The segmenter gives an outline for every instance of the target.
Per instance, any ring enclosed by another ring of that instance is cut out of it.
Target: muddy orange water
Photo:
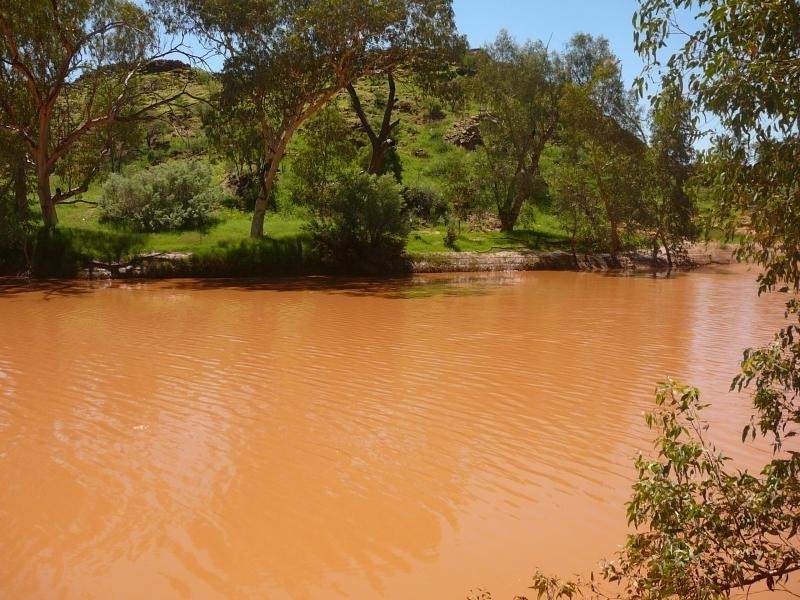
[[[523,592],[535,566],[560,574],[585,573],[624,541],[624,505],[633,475],[631,457],[651,444],[640,414],[651,406],[655,381],[669,375],[700,386],[713,403],[714,436],[734,447],[748,413],[746,399],[726,392],[743,347],[767,341],[782,318],[782,297],[757,297],[753,273],[739,267],[660,279],[564,273],[447,276],[373,283],[309,280],[259,284],[229,280],[0,287],[0,598],[464,598],[470,589],[487,588],[500,600]],[[763,450],[737,448],[740,461],[764,460]]]

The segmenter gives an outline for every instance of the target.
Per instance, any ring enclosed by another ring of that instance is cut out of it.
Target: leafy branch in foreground
[[[604,564],[596,581],[594,574],[589,582],[566,582],[537,571],[530,587],[539,599],[590,598],[634,598],[648,600],[676,597],[702,600],[728,597],[733,590],[762,582],[771,590],[779,589],[800,566],[800,552],[797,535],[800,524],[800,488],[797,477],[800,466],[800,453],[792,451],[780,453],[780,436],[794,436],[791,424],[799,423],[797,402],[800,382],[786,379],[786,373],[796,374],[800,347],[794,340],[798,327],[786,328],[769,347],[747,352],[744,374],[734,383],[738,387],[757,380],[757,395],[770,393],[763,398],[770,410],[757,412],[757,427],[764,433],[775,433],[776,455],[757,475],[732,468],[731,461],[707,439],[708,424],[701,419],[701,411],[709,405],[701,403],[699,390],[668,381],[659,385],[655,410],[645,416],[648,426],[658,432],[656,457],[639,456],[636,460],[638,475],[627,509],[628,523],[636,528],[614,561]],[[755,428],[747,427],[743,436],[754,436]],[[773,411],[776,404],[785,407],[779,415]]]
[[[796,476],[799,465],[796,452],[777,456],[756,476],[746,471],[731,469],[730,458],[721,453],[706,437],[708,425],[699,417],[704,405],[696,388],[682,387],[669,380],[658,389],[656,411],[646,416],[648,425],[659,431],[657,458],[639,457],[636,462],[638,476],[633,495],[627,506],[628,522],[638,530],[630,535],[617,560],[604,566],[603,579],[620,585],[624,598],[714,598],[727,596],[733,589],[764,581],[771,590],[785,581],[788,574],[800,568],[800,551],[796,545],[800,514],[797,510],[800,493]],[[761,375],[770,378],[766,370]]]

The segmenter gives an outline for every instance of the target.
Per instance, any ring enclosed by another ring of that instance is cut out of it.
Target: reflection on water
[[[780,298],[756,297],[753,273],[701,273],[661,279],[554,273],[439,276],[383,281],[346,281],[318,278],[261,283],[228,280],[151,283],[60,284],[23,288],[0,284],[0,578],[0,597],[393,598],[463,597],[469,588],[486,587],[503,599],[522,591],[534,565],[567,575],[587,569],[622,542],[625,531],[623,506],[632,476],[631,456],[650,445],[640,414],[650,406],[655,381],[670,375],[702,386],[714,405],[714,433],[723,440],[735,440],[746,417],[746,399],[725,393],[743,347],[766,341],[781,318]],[[764,459],[757,449],[738,452],[744,462]]]

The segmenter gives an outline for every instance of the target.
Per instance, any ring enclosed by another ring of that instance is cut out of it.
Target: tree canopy
[[[451,0],[386,0],[379,2],[364,0],[263,0],[252,2],[190,0],[171,2],[169,18],[175,27],[200,31],[222,51],[226,58],[221,78],[223,87],[220,99],[223,108],[246,103],[256,112],[262,137],[266,169],[263,175],[262,190],[256,203],[251,230],[251,236],[262,237],[264,219],[281,160],[294,133],[344,88],[366,75],[383,72],[443,45],[456,36]]]
[[[142,118],[179,97],[180,92],[166,98],[141,83],[141,67],[164,51],[159,49],[157,27],[150,14],[134,3],[126,0],[32,0],[28,2],[4,2],[0,11],[0,128],[20,139],[36,172],[38,197],[45,225],[52,226],[57,223],[56,205],[86,190],[102,163],[98,158],[109,150],[98,130],[115,124]],[[52,193],[50,178],[60,161],[70,153],[80,152],[80,146],[90,147],[91,160],[81,161],[81,174],[74,187]]]

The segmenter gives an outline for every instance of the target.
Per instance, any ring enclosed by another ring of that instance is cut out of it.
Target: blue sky
[[[550,49],[561,50],[575,32],[582,32],[604,36],[609,39],[613,51],[620,57],[625,80],[629,86],[642,70],[642,62],[633,50],[633,37],[632,16],[638,5],[637,0],[453,0],[458,28],[462,34],[466,34],[472,47],[482,46],[495,38],[500,29],[505,28],[521,43],[529,39],[535,40],[550,41]]]

